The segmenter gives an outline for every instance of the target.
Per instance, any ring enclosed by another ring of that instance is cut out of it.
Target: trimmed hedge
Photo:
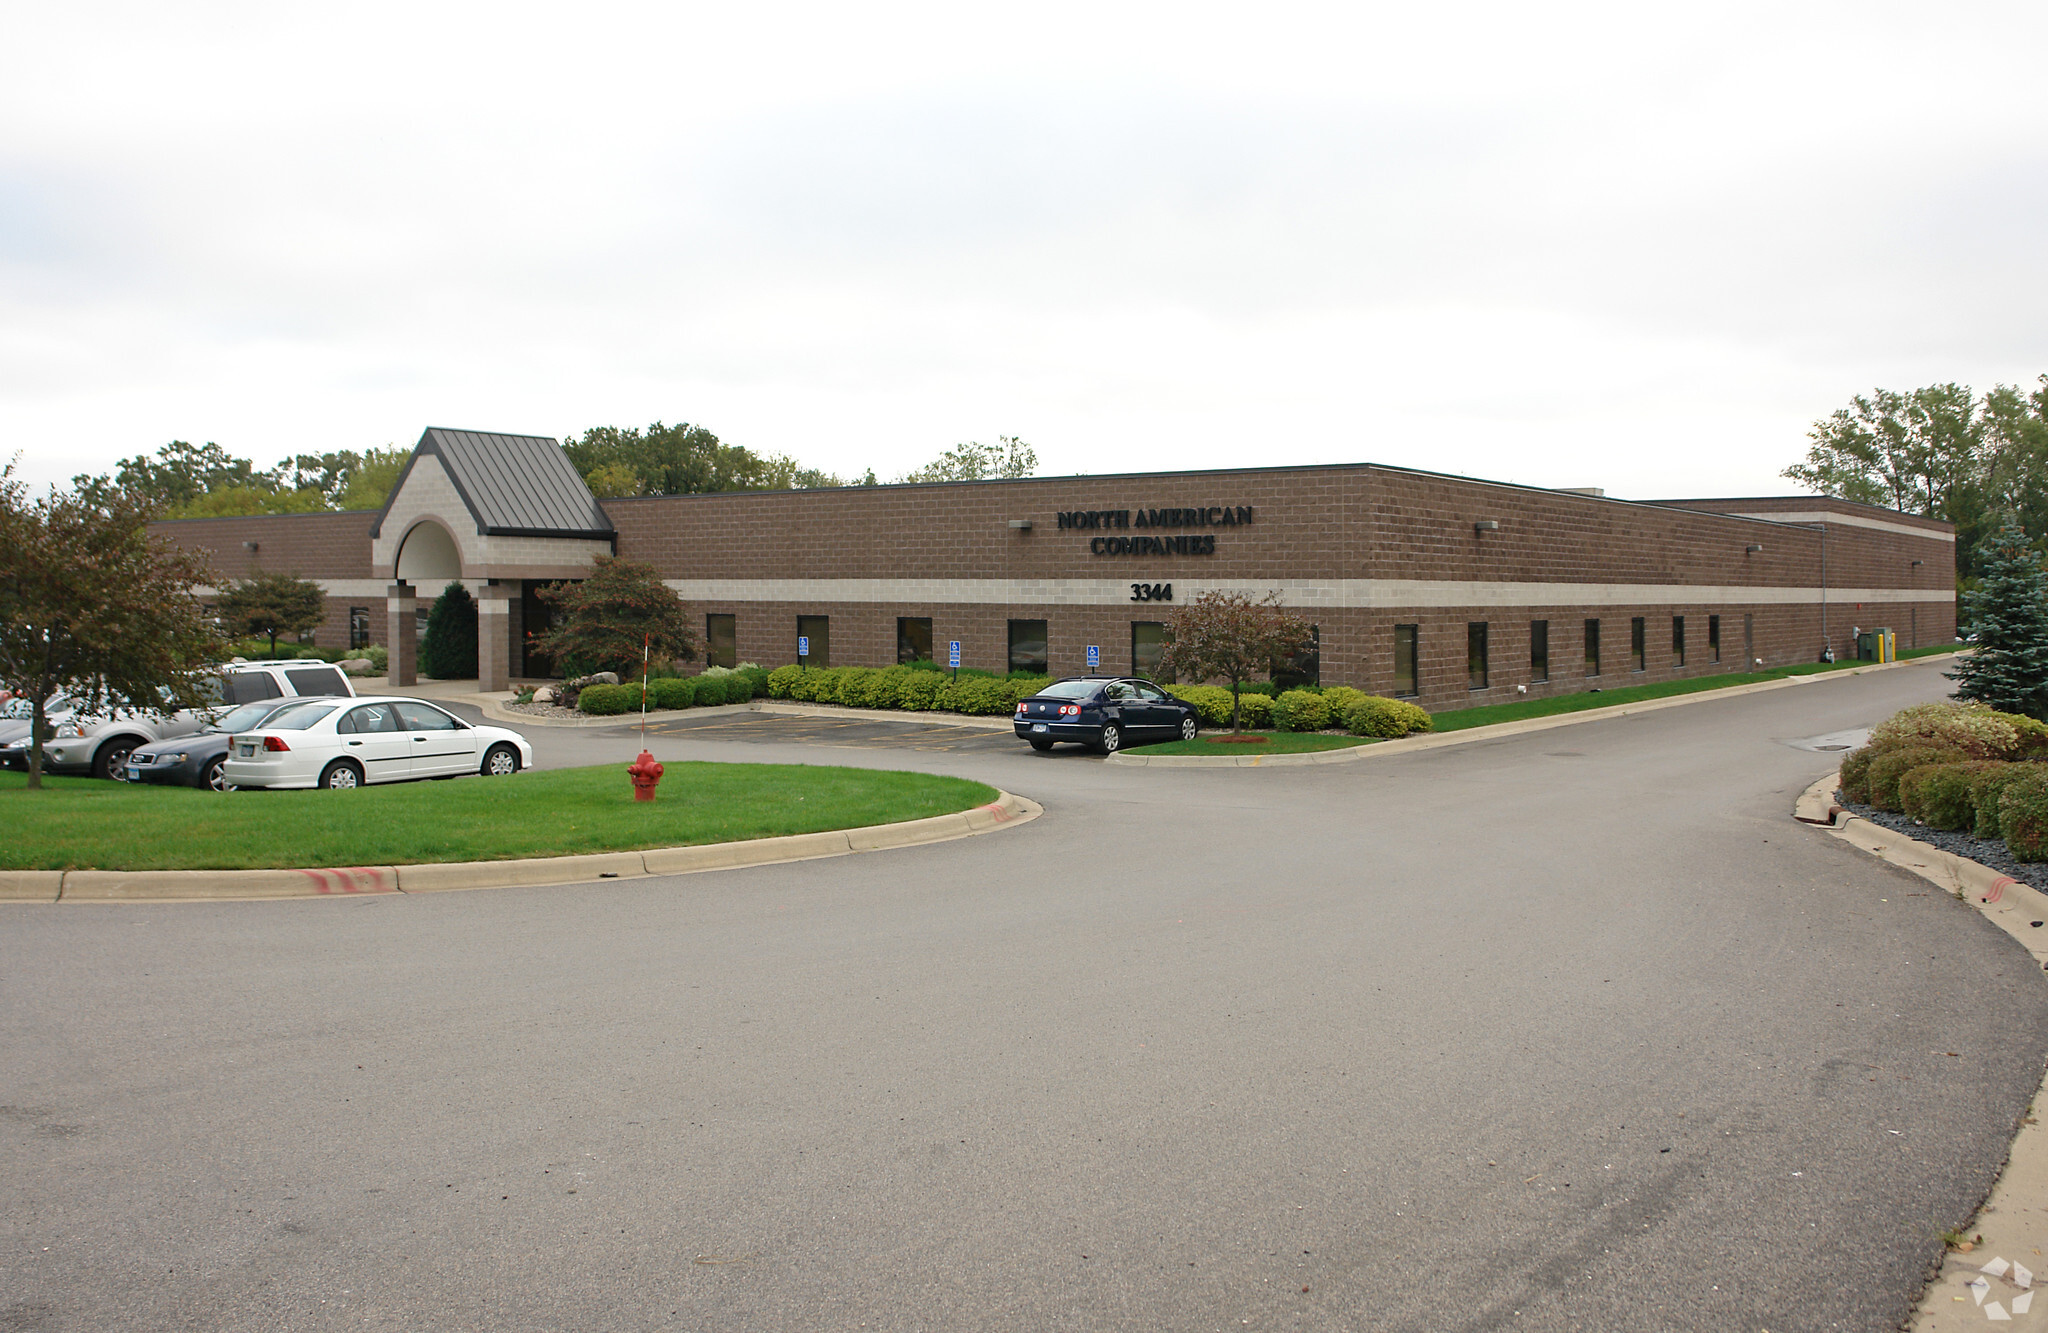
[[[2025,763],[1986,764],[1982,771],[1972,776],[1971,790],[1976,822],[1972,832],[1980,838],[1997,838],[2002,836],[2000,817],[2003,792],[2008,784],[2031,771]]]
[[[1855,804],[1869,804],[1867,775],[1870,764],[1890,747],[1872,744],[1867,744],[1845,755],[1839,769],[1839,785],[1844,799]]]
[[[1416,732],[1427,732],[1433,729],[1433,721],[1427,711],[1414,704],[1378,696],[1365,695],[1345,709],[1342,722],[1352,735],[1397,738]]]
[[[1910,771],[1925,765],[1959,763],[1970,757],[1959,749],[1910,745],[1886,750],[1870,763],[1867,771],[1868,803],[1883,811],[1901,812],[1898,783]]]
[[[1330,723],[1330,708],[1322,694],[1297,689],[1283,692],[1272,702],[1271,713],[1275,725],[1282,730],[1293,732],[1310,732],[1323,730]]]
[[[596,684],[585,687],[579,692],[577,706],[580,711],[594,715],[616,715],[638,710],[640,703],[641,686],[637,683],[613,685]]]
[[[653,680],[650,684],[650,707],[658,709],[685,709],[696,703],[698,682],[696,677],[670,677]]]
[[[1999,824],[2008,849],[2015,859],[2024,862],[2048,861],[2048,765],[2023,765],[2026,770],[2005,782],[1999,800]]]
[[[1976,821],[1976,798],[1973,791],[1973,779],[1987,767],[2005,767],[2003,761],[1977,760],[1953,764],[1923,766],[1909,771],[1899,782],[1900,804],[1908,816],[1931,828],[1949,831],[1965,831],[1974,828]]]
[[[1907,745],[1932,746],[1961,751],[1968,760],[2012,759],[2021,747],[2021,728],[2016,723],[2027,724],[2030,735],[2042,730],[2042,724],[2021,716],[1998,712],[1981,703],[1939,702],[1907,707],[1873,728],[1870,743],[1874,745],[1898,746]]]
[[[769,697],[863,708],[958,712],[971,715],[999,715],[1013,712],[1019,701],[1044,689],[1052,681],[1045,677],[1004,678],[981,673],[951,676],[907,666],[882,668],[838,667],[810,670],[792,666],[765,673]]]

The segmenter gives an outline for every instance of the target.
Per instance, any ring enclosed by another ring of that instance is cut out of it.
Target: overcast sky
[[[7,5],[0,96],[0,454],[43,483],[185,438],[268,463],[288,454],[414,443],[426,425],[565,435],[596,425],[691,420],[728,440],[848,474],[907,471],[960,440],[1022,435],[1048,474],[1366,460],[1638,498],[1786,492],[1810,422],[1874,387],[2029,381],[2048,369],[2048,4],[1882,5],[1556,6],[863,6]]]

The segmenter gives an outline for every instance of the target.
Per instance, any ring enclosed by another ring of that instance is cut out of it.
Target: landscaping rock
[[[553,685],[543,685],[536,689],[531,701],[536,704],[552,704],[556,702],[560,693]]]
[[[374,664],[372,660],[365,658],[348,658],[340,661],[336,664],[343,672],[353,675],[368,675],[374,672]]]
[[[620,683],[618,675],[612,672],[600,672],[573,680],[568,683],[569,690],[578,691],[589,686],[598,684],[611,685],[616,685]]]

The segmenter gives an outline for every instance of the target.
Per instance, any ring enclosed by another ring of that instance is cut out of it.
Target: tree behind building
[[[216,610],[233,638],[268,635],[271,657],[275,657],[278,636],[294,637],[319,625],[325,617],[325,596],[318,585],[289,573],[258,573],[233,583],[221,593]]]

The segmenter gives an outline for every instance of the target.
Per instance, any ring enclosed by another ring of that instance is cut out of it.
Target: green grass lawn
[[[179,787],[141,786],[83,778],[45,777],[42,792],[25,790],[26,775],[0,771],[0,869],[201,869],[363,866],[525,858],[712,843],[859,827],[957,812],[996,800],[999,793],[980,782],[926,774],[822,766],[670,763],[654,803],[636,803],[623,764],[568,770],[528,771],[509,778],[407,783],[348,791],[213,792]]]
[[[1317,733],[1261,732],[1244,734],[1256,743],[1230,742],[1228,731],[1199,736],[1193,741],[1174,741],[1131,748],[1132,753],[1148,755],[1197,755],[1234,758],[1267,754],[1299,753],[1346,748],[1368,743],[1372,738],[1329,735]]]
[[[1767,681],[1852,669],[1873,664],[1866,662],[1844,661],[1831,664],[1814,663],[1767,669],[1759,672],[1715,675],[1636,686],[1626,686],[1440,712],[1433,714],[1434,731],[1444,732],[1525,719],[1607,707]],[[1961,645],[1950,644],[1900,652],[1901,660],[1956,651]]]

